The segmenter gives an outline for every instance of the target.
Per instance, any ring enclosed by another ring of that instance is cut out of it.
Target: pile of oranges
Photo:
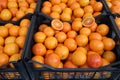
[[[61,19],[63,21],[70,21],[76,19],[74,18],[78,18],[82,19],[87,15],[91,15],[96,16],[100,14],[101,14],[101,12],[103,8],[103,4],[100,2],[95,1],[97,0],[50,0],[48,1],[44,1],[42,5],[41,12],[48,15],[53,18],[56,19]]]
[[[0,66],[2,66],[9,62],[13,61],[17,61],[21,58],[22,50],[24,46],[24,44],[28,30],[29,24],[30,24],[30,20],[28,19],[24,19],[20,22],[20,26],[11,24],[12,23],[8,23],[3,26],[0,26]],[[10,64],[10,67],[13,68],[14,68],[13,64]]]
[[[32,51],[34,55],[32,58],[32,60],[45,64],[55,68],[99,68],[103,66],[107,65],[116,61],[116,56],[114,52],[112,50],[114,49],[115,45],[115,43],[113,39],[106,36],[109,32],[109,26],[105,24],[99,24],[99,25],[93,20],[91,21],[91,16],[89,21],[89,18],[85,18],[86,20],[82,20],[82,21],[78,19],[73,21],[71,24],[67,22],[62,22],[58,19],[53,19],[51,23],[51,25],[41,24],[38,29],[38,30],[34,35],[34,41],[37,42],[33,45],[32,50]],[[38,68],[43,68],[43,66],[38,64],[34,63],[34,66]],[[89,23],[92,22],[92,25],[87,25],[88,21]],[[85,21],[87,20],[87,22]]]
[[[0,0],[0,20],[6,21],[11,20],[15,21],[23,17],[24,16],[29,13],[34,13],[34,11],[36,7],[36,1],[34,0]]]

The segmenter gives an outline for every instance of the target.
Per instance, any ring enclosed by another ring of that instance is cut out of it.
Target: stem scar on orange
[[[58,30],[62,30],[63,28],[63,24],[60,20],[56,19],[52,20],[51,24],[53,29]]]

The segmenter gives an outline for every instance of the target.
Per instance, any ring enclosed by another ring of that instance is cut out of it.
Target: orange
[[[21,27],[27,27],[27,29],[30,25],[30,20],[28,19],[23,19],[22,21],[21,19],[20,26]]]
[[[34,0],[25,0],[30,4],[35,2],[35,0]]]
[[[96,3],[92,5],[94,11],[101,11],[103,7],[103,4],[100,2],[94,2]]]
[[[82,21],[82,18],[76,18],[73,20],[77,20]]]
[[[83,47],[79,47],[75,50],[77,51],[78,50],[83,52],[83,53],[87,54],[87,49]]]
[[[67,37],[67,35],[63,32],[60,32],[56,33],[55,37],[57,38],[58,42],[64,42],[64,41]]]
[[[77,36],[77,32],[73,30],[72,30],[68,32],[67,35],[68,38],[73,38],[73,39]]]
[[[72,52],[71,54],[70,52],[66,60],[69,61],[71,61]]]
[[[89,67],[94,68],[98,68],[102,66],[102,59],[100,55],[98,54],[91,54],[87,56],[87,63]]]
[[[63,63],[61,61],[57,67],[58,68],[63,68]]]
[[[40,43],[44,42],[44,41],[46,37],[45,33],[41,32],[37,32],[34,34],[34,38],[35,42],[40,42],[38,43],[42,42]]]
[[[4,27],[5,26],[0,26],[0,36],[4,38],[8,36],[8,28]]]
[[[33,54],[35,55],[42,56],[46,54],[46,47],[41,43],[37,43],[33,45],[32,50]]]
[[[44,1],[43,3],[43,7],[44,6],[52,7],[52,5],[50,1]]]
[[[93,13],[94,12],[92,6],[90,5],[88,5],[84,7],[84,12],[87,13]]]
[[[20,27],[16,25],[12,26],[9,30],[9,35],[11,36],[15,36],[16,38],[19,34],[19,31]]]
[[[49,56],[47,55],[55,52],[52,50],[47,50],[45,56],[45,57]]]
[[[24,7],[28,8],[29,6],[29,5],[26,1],[23,1],[19,2],[19,7]]]
[[[63,66],[65,68],[78,68],[78,66],[74,64],[70,61],[66,61]]]
[[[0,36],[0,45],[3,46],[5,41],[4,42],[4,38]]]
[[[79,66],[85,64],[87,59],[87,57],[85,53],[81,51],[77,50],[72,54],[71,59],[72,63]]]
[[[92,13],[84,13],[83,17],[81,18],[85,19],[87,17],[93,17]]]
[[[80,66],[80,68],[89,68],[89,67],[86,62],[85,64]]]
[[[17,10],[16,17],[18,19],[22,18],[25,14],[24,11],[19,10],[18,12]]]
[[[94,12],[93,15],[95,17],[101,14],[101,12]]]
[[[101,55],[103,54],[104,50],[100,50],[102,51],[97,51],[98,54]]]
[[[8,9],[14,8],[18,8],[18,6],[17,2],[13,1],[9,1],[11,2],[8,2],[7,7],[8,5]]]
[[[104,50],[110,50],[114,49],[115,45],[115,41],[111,38],[104,38],[103,41],[104,46]]]
[[[47,6],[43,6],[45,7],[42,7],[41,12],[48,15],[51,13],[51,7]]]
[[[112,3],[108,1],[106,2],[109,8],[113,7],[112,6]]]
[[[61,15],[61,20],[64,21],[70,21],[71,19],[71,15],[68,13],[63,12]]]
[[[38,29],[40,31],[44,31],[45,28],[48,27],[46,24],[41,24]]]
[[[97,25],[97,23],[93,23],[95,24],[88,28],[93,32],[96,31]]]
[[[79,8],[74,9],[73,12],[74,16],[80,18],[78,17],[82,17],[84,14],[84,10],[83,9],[79,7]]]
[[[79,3],[75,2],[71,4],[70,7],[72,10],[77,9],[75,8],[80,8],[80,7]]]
[[[5,44],[14,43],[15,43],[16,37],[12,36],[10,36],[5,39]]]
[[[83,48],[86,48],[87,51],[91,50],[90,49],[89,44],[88,44]]]
[[[12,14],[13,17],[15,17],[18,10],[17,8],[10,8],[10,10]]]
[[[71,31],[71,27],[70,23],[66,22],[63,22],[63,30],[62,31],[66,33],[70,31]]]
[[[10,10],[6,9],[3,9],[0,14],[0,18],[5,21],[7,21],[11,19],[12,17],[12,12],[11,14]]]
[[[15,54],[19,52],[19,48],[17,44],[15,43],[8,43],[10,44],[6,44],[4,48],[4,53],[5,53],[9,56],[13,56],[11,55]]]
[[[60,3],[59,6],[60,6],[62,10],[63,10],[68,6],[64,3]]]
[[[77,20],[76,20],[72,22],[72,29],[76,31],[79,31],[82,27],[82,22]]]
[[[81,34],[88,36],[91,34],[91,30],[89,28],[85,27],[84,27],[78,32]]]
[[[17,21],[18,20],[15,16],[14,18],[13,16],[12,21]]]
[[[26,36],[28,31],[28,28],[26,27],[21,27],[19,30],[19,36]]]
[[[52,5],[55,5],[60,3],[62,1],[60,0],[51,0]]]
[[[79,0],[79,3],[81,7],[85,7],[86,6],[90,3],[89,0]]]
[[[95,54],[99,54],[96,52],[92,51],[88,51],[87,54],[88,55]]]
[[[52,67],[57,68],[57,67],[60,63],[60,58],[57,54],[53,53],[49,54],[46,58],[45,56],[45,64],[46,64]]]
[[[10,55],[9,62],[13,61],[17,61],[21,59],[21,54],[15,53],[17,54],[13,54],[11,57]],[[11,66],[9,67],[14,68],[14,65],[12,64],[9,65]]]
[[[0,0],[0,4],[3,9],[7,8],[7,2],[8,4],[7,0]]]
[[[8,2],[12,2],[11,1],[17,2],[17,0],[8,0]]]
[[[72,12],[71,8],[66,7],[66,8],[63,9],[63,13],[68,13],[70,16],[72,13]]]
[[[34,14],[34,9],[32,8],[28,8],[25,13],[25,14],[29,14],[30,13]]]
[[[104,60],[105,59],[111,63],[115,62],[116,58],[116,56],[114,52],[110,51],[105,51],[102,56],[103,56]]]
[[[61,7],[58,5],[53,5],[51,9],[53,13],[54,12],[58,12],[60,14],[62,11]]]
[[[77,1],[74,0],[68,0],[67,3],[68,8],[70,6],[75,2]]]
[[[50,18],[51,17],[54,19],[60,19],[60,14],[57,12],[51,12],[50,14]]]
[[[36,7],[36,2],[35,4],[34,2],[30,4],[30,8],[35,9]]]
[[[118,0],[113,0],[111,1],[112,5],[117,6],[119,6],[120,5],[120,1]]]
[[[8,23],[4,25],[5,27],[9,29],[9,28],[13,26],[13,24],[12,23]]]
[[[105,66],[110,64],[110,63],[107,59],[103,58],[102,59],[102,66]]]
[[[90,44],[90,49],[94,51],[100,51],[104,49],[104,45],[102,41],[95,39],[97,40],[93,39],[95,40],[91,40],[89,46]]]
[[[56,30],[62,30],[63,28],[63,24],[60,20],[56,19],[53,19],[51,23],[52,28]]]
[[[64,41],[64,45],[70,50],[68,51],[75,51],[77,47],[77,44],[75,40],[71,38],[69,38]]]
[[[120,18],[118,16],[117,18],[116,16],[115,21],[120,31]]]
[[[119,6],[112,6],[111,9],[111,11],[113,14],[116,13],[120,14],[120,10]]]
[[[98,1],[94,0],[90,0],[90,5],[92,5],[96,3]]]
[[[86,35],[80,34],[81,35],[77,35],[75,39],[76,42],[78,46],[83,47],[87,45],[88,43],[88,37]]]
[[[63,45],[61,46],[57,46],[54,52],[59,56],[61,60],[63,60],[67,59],[68,55],[69,55],[69,51],[67,47]]]
[[[44,64],[44,60],[43,56],[37,55],[35,56],[33,56],[32,59],[34,61]],[[35,68],[43,68],[43,66],[39,64],[35,63],[33,64]]]
[[[69,1],[67,0],[61,0],[62,3],[67,3]]]
[[[19,10],[25,12],[27,12],[25,11],[29,8],[24,7],[20,7]]]
[[[2,66],[8,63],[9,61],[9,56],[3,53],[1,53],[0,56],[0,66]]]
[[[102,38],[101,34],[97,33],[98,32],[94,32],[89,35],[89,40],[95,40],[93,39],[102,40]]]
[[[107,35],[109,32],[109,27],[105,24],[101,24],[99,25],[98,25],[97,29],[95,30],[103,36]]]
[[[25,36],[20,36],[18,37],[17,37],[15,42],[16,42],[17,45],[21,48],[25,47],[24,46],[25,38],[26,40]]]
[[[54,37],[48,37],[46,38],[44,43],[47,49],[52,49],[56,48],[56,47],[58,43],[57,39]]]
[[[54,30],[50,27],[46,27],[43,32],[44,32],[46,36],[53,36],[55,34]]]

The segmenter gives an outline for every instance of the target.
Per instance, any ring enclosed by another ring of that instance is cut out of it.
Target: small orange
[[[91,31],[92,32],[96,31],[97,25],[96,21],[93,26],[92,24],[91,28],[90,26],[89,28]]]
[[[61,15],[61,20],[64,21],[70,21],[71,19],[71,15],[68,13],[63,12]]]
[[[81,34],[88,36],[91,34],[91,30],[89,28],[85,27],[84,27],[78,32]]]
[[[54,19],[53,21],[52,19],[51,25],[53,29],[58,30],[62,30],[63,28],[63,24],[60,20],[56,19]]]
[[[66,8],[63,9],[63,13],[67,13],[71,15],[72,13],[72,12],[71,8],[66,7]]]
[[[25,13],[26,14],[32,13],[33,14],[34,13],[34,9],[32,8],[28,8]]]
[[[19,7],[24,7],[28,8],[29,6],[29,5],[26,1],[23,1],[19,2]]]
[[[45,7],[42,7],[41,12],[48,15],[51,13],[51,7],[47,6],[43,6]]]
[[[25,14],[23,11],[19,10],[18,12],[17,10],[16,17],[18,19],[22,18]]]
[[[75,2],[71,4],[70,7],[72,10],[77,9],[75,8],[80,8],[80,4],[76,2]]]
[[[24,7],[20,7],[19,10],[24,12],[25,13],[28,8]]]
[[[35,2],[35,0],[34,0],[25,0],[30,4]]]
[[[102,38],[101,34],[97,33],[98,32],[94,32],[89,35],[89,40],[95,40],[93,39],[102,40]]]
[[[45,64],[46,64],[52,67],[57,68],[57,66],[60,64],[61,60],[60,62],[60,57],[56,54],[55,53],[51,53],[50,55],[49,53],[47,57],[45,57]]]
[[[68,6],[64,3],[60,3],[59,6],[60,6],[62,10],[63,10]]]
[[[95,39],[93,40],[91,40],[89,46],[90,44],[90,49],[94,51],[100,51],[104,49],[104,45],[102,41]]]
[[[44,32],[46,36],[53,36],[55,34],[54,30],[50,27],[46,27],[43,32]]]
[[[44,31],[45,28],[48,27],[46,24],[41,24],[38,29],[40,31]]]
[[[76,31],[79,31],[83,26],[82,27],[82,22],[77,20],[76,20],[72,22],[72,29]]]
[[[68,8],[69,7],[75,2],[77,1],[74,0],[68,0],[67,3]]]
[[[14,8],[18,8],[18,6],[17,2],[13,1],[9,1],[11,2],[8,2],[7,7],[8,5],[8,9]]]
[[[10,36],[5,39],[5,44],[14,43],[15,43],[16,37],[12,36]]]
[[[51,0],[52,5],[55,5],[60,3],[62,1],[60,0]]]
[[[105,66],[110,64],[110,63],[107,59],[103,58],[102,59],[102,66]]]
[[[68,51],[75,51],[77,47],[77,44],[75,40],[71,38],[69,38],[64,41],[64,45],[70,50]]]
[[[84,12],[87,13],[93,13],[94,12],[92,6],[90,5],[88,5],[84,7]]]
[[[56,33],[55,37],[57,38],[58,42],[64,42],[64,41],[67,37],[67,35],[63,32],[60,32]]]
[[[90,5],[92,5],[96,3],[96,0],[90,0]]]
[[[83,17],[81,18],[85,19],[87,17],[93,17],[92,13],[84,13]]]
[[[41,43],[37,43],[33,45],[32,50],[33,54],[35,55],[42,56],[46,54],[46,47]]]
[[[12,21],[17,21],[18,20],[15,16],[14,18],[13,16]]]
[[[63,63],[61,61],[57,67],[58,68],[63,68]]]
[[[78,17],[82,17],[84,14],[84,10],[83,9],[79,7],[79,8],[74,9],[73,12],[74,16],[80,18]]]
[[[65,68],[78,68],[78,66],[74,64],[70,61],[66,61],[63,66]]]
[[[0,36],[0,45],[3,46],[5,41],[4,42],[4,38]]]
[[[105,24],[101,24],[99,25],[98,25],[97,29],[95,30],[103,36],[107,35],[109,32],[109,27]]]
[[[37,55],[31,58],[33,59],[31,60],[42,63],[43,64],[44,64],[44,60],[43,56],[39,56]],[[35,68],[43,68],[43,66],[39,64],[35,63],[33,64]]]
[[[102,56],[103,56],[103,58],[107,60],[111,63],[112,63],[116,60],[116,56],[114,52],[110,51],[105,51]]]
[[[44,42],[45,45],[47,49],[52,49],[56,48],[56,47],[58,44],[58,42],[56,38],[54,37],[47,37]]]
[[[56,53],[54,54],[57,54],[60,58],[62,60],[68,59],[67,58],[69,54],[69,51],[67,47],[63,45],[60,46],[57,46],[54,52]]]
[[[104,38],[103,41],[104,46],[104,50],[110,50],[114,49],[115,45],[115,41],[111,38]]]
[[[71,27],[70,23],[66,22],[63,22],[63,30],[62,31],[66,33],[67,32],[71,31]]]
[[[8,28],[4,27],[5,26],[0,26],[0,36],[4,38],[8,36]]]
[[[61,0],[62,3],[67,3],[69,1],[67,0]]]
[[[20,27],[27,27],[27,29],[30,25],[30,20],[28,19],[23,19],[20,23]]]
[[[17,37],[15,42],[16,42],[17,45],[21,48],[25,47],[24,46],[25,38],[25,36],[21,36]]]
[[[73,38],[73,39],[77,36],[77,32],[73,30],[72,30],[68,32],[67,35],[68,38]]]
[[[13,17],[15,17],[18,10],[17,8],[10,8],[10,10],[12,14]]]
[[[44,42],[44,41],[46,37],[45,33],[41,32],[37,32],[34,34],[34,38],[35,42],[42,42],[40,43]]]
[[[36,3],[34,2],[30,4],[30,8],[35,9],[36,7]]]
[[[21,27],[19,30],[19,36],[26,36],[28,31],[28,28],[26,27]]]
[[[9,28],[13,26],[13,24],[12,23],[8,23],[4,25],[5,27],[9,29]]]
[[[58,5],[54,5],[54,7],[53,5],[51,9],[52,11],[53,12],[58,12],[60,14],[62,11],[61,7]]]
[[[52,5],[50,1],[44,1],[43,3],[43,7],[44,6],[52,7]]]
[[[4,53],[5,53],[9,56],[13,56],[11,55],[15,54],[19,52],[19,48],[17,44],[15,43],[8,43],[10,44],[6,44],[4,48]]]
[[[88,37],[86,35],[80,34],[81,35],[77,35],[75,39],[76,42],[78,46],[83,47],[87,45],[88,43]]]
[[[87,6],[90,2],[90,0],[79,0],[79,3],[81,7],[83,7]]]
[[[96,3],[92,5],[94,11],[101,11],[103,8],[103,4],[100,2],[94,2]]]
[[[10,55],[9,62],[13,61],[17,61],[21,59],[21,54],[15,53],[17,54],[13,54],[11,57]],[[9,67],[14,68],[14,65],[12,64],[9,65],[11,66]]]
[[[19,34],[19,31],[20,27],[16,25],[12,26],[9,30],[9,35],[11,36],[15,36],[16,38]]]
[[[101,14],[101,12],[94,12],[93,15],[95,17]]]
[[[0,66],[2,66],[8,63],[9,61],[9,56],[3,53],[1,54],[0,55]]]
[[[51,17],[54,19],[60,19],[60,14],[57,12],[51,12],[50,14],[50,18]]]

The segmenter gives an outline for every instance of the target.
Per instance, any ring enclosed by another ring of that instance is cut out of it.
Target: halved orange
[[[62,30],[63,28],[63,24],[60,20],[56,19],[53,19],[51,23],[52,28],[56,30]]]

